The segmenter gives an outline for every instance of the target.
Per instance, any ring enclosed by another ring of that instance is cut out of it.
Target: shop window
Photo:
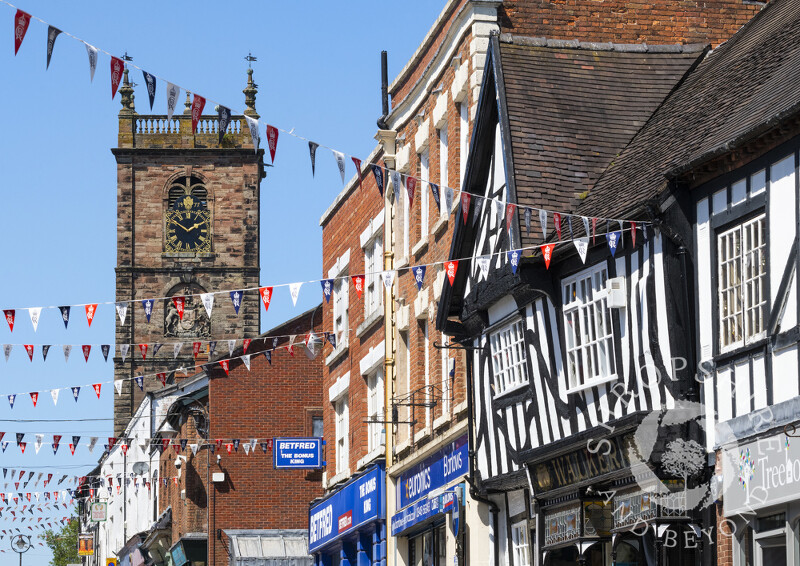
[[[490,334],[490,341],[494,380],[494,395],[501,395],[528,383],[529,379],[527,369],[524,336],[524,328],[522,320],[518,319],[507,324]]]
[[[368,453],[376,450],[384,444],[382,436],[384,425],[380,422],[375,421],[384,421],[384,380],[383,367],[379,365],[374,372],[367,376],[368,400],[368,442]]]
[[[513,566],[530,566],[530,558],[529,541],[527,521],[522,521],[512,525],[511,531],[512,537]]]
[[[446,563],[446,530],[444,525],[441,525],[409,539],[408,547],[409,557],[409,566],[444,566]]]
[[[719,341],[721,351],[729,351],[765,337],[764,319],[767,304],[766,281],[766,248],[765,213],[722,232],[717,235]]]
[[[607,293],[606,288],[607,270],[604,264],[583,271],[563,281],[563,311],[569,384],[569,388],[577,388],[614,377],[616,373],[614,351],[614,344],[610,310],[607,306]]]

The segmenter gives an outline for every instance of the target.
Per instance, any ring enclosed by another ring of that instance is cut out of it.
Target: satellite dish
[[[149,467],[147,462],[137,462],[133,464],[132,470],[138,475],[141,476],[148,472]]]

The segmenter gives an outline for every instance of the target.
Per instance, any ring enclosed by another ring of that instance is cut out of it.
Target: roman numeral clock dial
[[[166,234],[165,243],[165,252],[172,253],[206,253],[211,252],[210,212],[202,206],[200,202],[187,195],[178,199],[172,209],[167,211],[165,221]]]

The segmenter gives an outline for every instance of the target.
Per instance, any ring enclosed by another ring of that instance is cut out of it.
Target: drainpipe
[[[388,130],[389,128],[386,119],[389,113],[388,90],[388,66],[387,51],[383,50],[381,53],[381,91],[382,113],[381,117],[377,121],[377,125],[380,130]]]

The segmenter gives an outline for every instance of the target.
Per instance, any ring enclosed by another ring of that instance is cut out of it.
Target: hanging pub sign
[[[325,443],[323,439],[318,437],[304,437],[302,438],[275,438],[273,444],[273,464],[276,469],[316,469],[321,468],[327,464],[322,459],[322,447]]]
[[[91,534],[83,534],[79,534],[78,541],[78,552],[79,556],[94,556],[94,536]]]
[[[101,522],[107,520],[107,502],[92,502],[90,508],[90,522]]]

